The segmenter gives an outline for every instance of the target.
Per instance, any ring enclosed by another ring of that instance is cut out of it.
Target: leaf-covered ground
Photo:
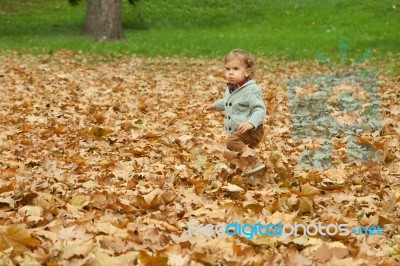
[[[333,167],[329,169],[306,169],[298,167],[298,158],[302,151],[318,148],[319,140],[303,142],[292,139],[286,85],[286,79],[328,73],[334,71],[314,63],[259,62],[257,79],[263,90],[268,112],[264,141],[257,148],[268,167],[266,172],[251,178],[242,178],[226,166],[222,155],[224,148],[223,113],[199,113],[198,109],[203,103],[212,102],[223,96],[225,83],[222,60],[180,59],[174,58],[99,60],[71,52],[61,52],[50,56],[2,56],[0,62],[0,265],[287,265],[399,265],[400,261],[400,88],[398,78],[382,73],[378,75],[379,95],[383,126],[381,131],[361,134],[359,143],[371,145],[381,151],[381,163],[348,163],[346,157],[346,138],[333,138]],[[237,236],[208,237],[203,235],[188,237],[188,220],[204,224],[232,223],[295,223],[348,224],[353,227],[364,226],[382,226],[384,236],[325,236],[255,237],[250,240]]]

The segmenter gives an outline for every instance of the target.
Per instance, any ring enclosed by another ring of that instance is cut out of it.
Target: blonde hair
[[[224,60],[225,64],[230,61],[234,59],[239,59],[242,63],[246,65],[246,66],[249,70],[249,78],[252,78],[255,74],[256,70],[255,66],[255,62],[254,58],[251,54],[244,50],[240,49],[235,49],[231,51],[230,51]]]

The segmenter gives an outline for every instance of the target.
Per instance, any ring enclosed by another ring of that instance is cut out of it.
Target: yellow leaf
[[[298,210],[301,213],[309,213],[313,214],[313,203],[311,199],[307,197],[301,197],[300,199],[299,197]]]
[[[112,131],[110,130],[99,127],[92,127],[85,133],[88,135],[94,136],[99,138],[103,138],[107,137],[107,135]]]
[[[36,239],[31,237],[24,225],[19,224],[17,225],[4,226],[0,227],[0,251],[5,250],[11,247],[14,248],[14,253],[19,254],[25,251],[29,248],[37,247],[40,243],[40,241]]]
[[[315,195],[319,195],[320,193],[319,189],[310,185],[309,183],[305,183],[307,184],[301,185],[301,194],[306,197],[308,197],[312,199]]]
[[[85,195],[74,195],[71,200],[70,203],[74,206],[78,208],[82,208],[87,205],[90,201],[90,197]]]

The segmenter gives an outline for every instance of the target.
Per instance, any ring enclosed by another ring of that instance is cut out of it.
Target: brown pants
[[[253,129],[249,130],[244,133],[241,133],[235,132],[228,136],[226,140],[226,145],[229,150],[237,152],[242,152],[245,147],[248,146],[253,149],[255,147],[260,143],[263,137],[264,133],[264,129],[262,126],[255,129]]]

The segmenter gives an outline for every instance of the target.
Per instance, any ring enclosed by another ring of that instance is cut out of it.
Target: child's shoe
[[[266,165],[260,161],[254,167],[246,169],[241,175],[243,177],[247,177],[253,175],[262,171],[266,168]]]

